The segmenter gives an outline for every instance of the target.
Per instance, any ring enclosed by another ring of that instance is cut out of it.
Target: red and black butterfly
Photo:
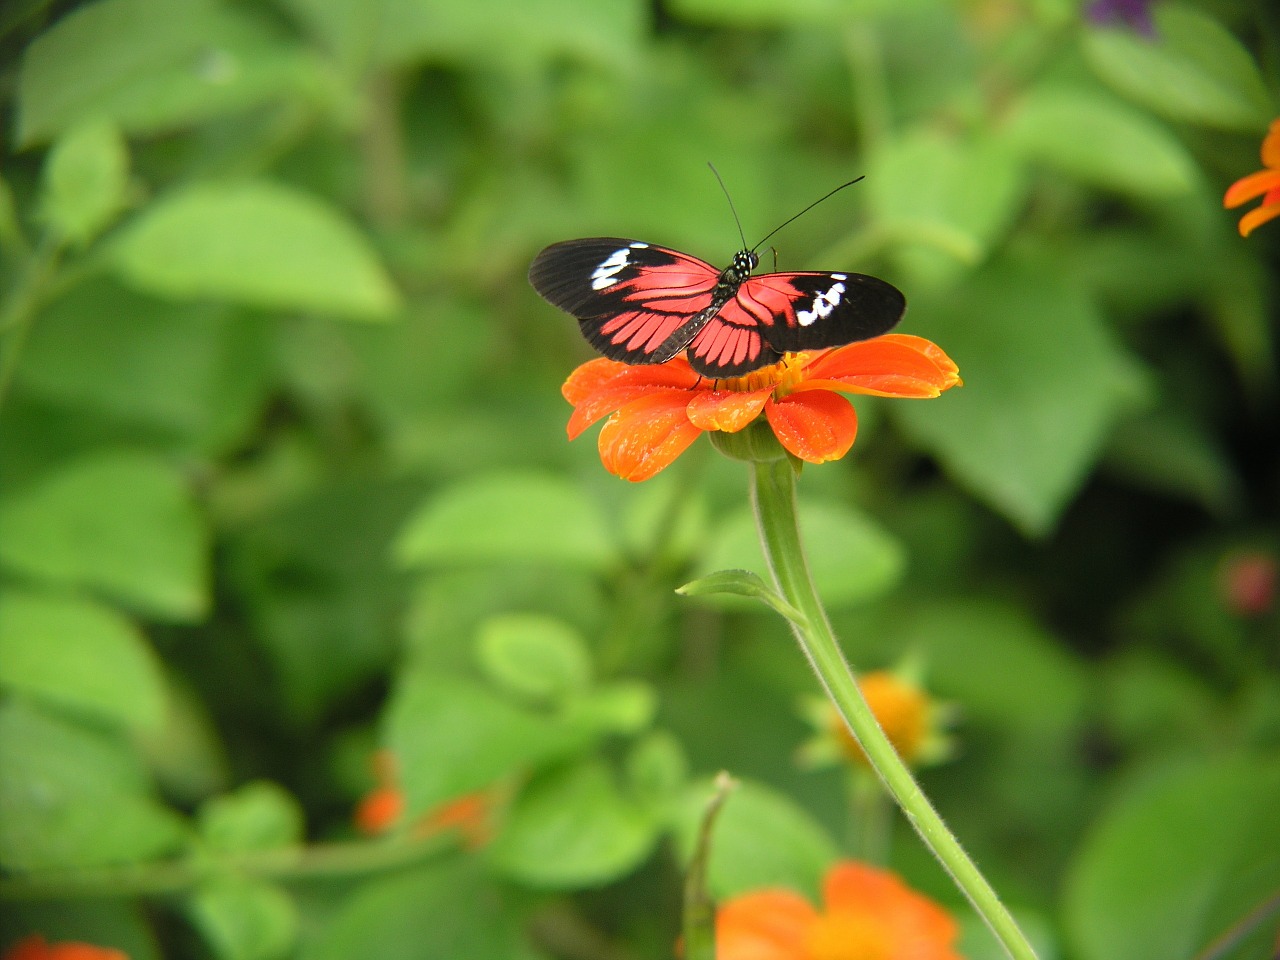
[[[623,238],[586,238],[555,243],[541,251],[530,266],[529,281],[544,300],[578,318],[584,336],[606,357],[632,364],[663,363],[685,350],[693,370],[710,378],[736,377],[779,361],[783,353],[837,346],[883,334],[897,324],[906,310],[905,296],[891,284],[872,276],[838,272],[752,273],[759,260],[754,248],[740,250],[722,272],[699,258],[668,248]]]

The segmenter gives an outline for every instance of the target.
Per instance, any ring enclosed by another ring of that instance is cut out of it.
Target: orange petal
[[[580,365],[569,376],[562,387],[562,395],[572,404],[576,405],[592,393],[620,380],[657,386],[680,387],[695,387],[703,378],[693,371],[685,358],[679,357],[662,364],[644,365],[633,365],[602,358],[597,358]]]
[[[374,836],[392,829],[399,821],[403,814],[405,803],[404,794],[399,788],[391,786],[382,786],[371,791],[362,798],[357,807],[354,816],[355,827],[363,834]]]
[[[1280,186],[1280,170],[1262,170],[1249,175],[1238,180],[1230,186],[1224,194],[1223,203],[1224,208],[1233,208]]]
[[[857,430],[857,418],[853,405],[845,398],[833,392],[812,390],[790,395],[766,406],[766,415],[777,438],[788,451],[806,462],[820,463],[841,458],[853,446]]]
[[[562,386],[562,394],[569,403],[576,405],[587,396],[601,389],[604,385],[627,369],[627,365],[604,358],[597,358],[580,365],[572,371]]]
[[[567,432],[570,440],[576,439],[584,430],[601,418],[637,398],[659,390],[677,390],[685,395],[703,380],[682,357],[659,365],[629,365],[601,358],[582,365],[573,372],[562,387],[562,393],[576,407],[567,424]]]
[[[797,393],[809,390],[828,390],[893,397],[931,398],[960,383],[957,366],[941,348],[927,339],[903,334],[888,334],[847,345],[818,357],[806,370],[807,378],[792,389]]]
[[[1265,204],[1245,214],[1239,222],[1239,231],[1242,237],[1246,237],[1256,228],[1266,222],[1280,216],[1280,202]]]
[[[931,900],[906,886],[895,873],[859,863],[846,861],[837,864],[829,870],[824,882],[824,900],[829,913],[868,914],[876,917],[888,926],[903,955],[929,960],[956,960],[952,947],[958,935],[958,925],[948,912]]]
[[[1280,117],[1270,124],[1269,132],[1264,139],[1261,150],[1261,156],[1264,166],[1274,169],[1280,169]]]
[[[627,378],[619,378],[578,404],[566,425],[567,437],[573,441],[585,430],[600,419],[643,397],[665,393],[682,404],[688,404],[691,391],[643,383],[636,383]]]
[[[817,916],[813,907],[799,895],[786,890],[767,890],[731,898],[719,907],[716,918],[716,960],[804,960],[807,935]]]
[[[602,462],[606,469],[623,479],[637,481],[648,479],[674,461],[702,432],[689,421],[686,411],[689,396],[681,391],[667,390],[642,396],[625,405],[607,421],[599,436],[599,449]]]
[[[690,421],[702,430],[732,432],[740,431],[757,418],[771,395],[772,389],[767,387],[756,391],[708,391],[696,393],[689,402],[687,411]]]
[[[40,934],[34,934],[11,947],[4,955],[4,960],[129,960],[124,951],[81,942],[68,941],[50,945]]]

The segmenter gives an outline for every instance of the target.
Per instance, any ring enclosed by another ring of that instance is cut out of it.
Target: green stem
[[[724,803],[737,784],[726,772],[720,772],[715,781],[715,790],[704,810],[694,852],[685,878],[682,928],[685,960],[715,960],[715,916],[714,905],[707,890],[706,875],[711,852],[711,835],[714,823]]]
[[[229,871],[267,880],[290,882],[324,878],[347,878],[398,869],[427,861],[456,846],[456,838],[447,832],[434,834],[420,840],[343,842],[284,848],[225,856],[199,856],[167,862],[60,871],[45,871],[0,880],[0,901],[60,900],[175,895],[194,889],[207,877]]]
[[[854,853],[863,861],[879,865],[887,864],[892,840],[892,805],[878,781],[863,768],[859,766],[848,772],[848,789],[851,819],[850,830]]]
[[[1014,960],[1036,960],[1035,952],[1004,905],[929,802],[880,727],[862,695],[840,649],[812,581],[803,552],[796,515],[794,467],[789,459],[753,463],[752,501],[765,554],[779,591],[803,615],[800,622],[793,622],[793,632],[830,697],[871,762],[880,779],[933,854],[946,869],[1006,951]]]

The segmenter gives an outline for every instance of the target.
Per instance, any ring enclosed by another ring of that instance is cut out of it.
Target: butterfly
[[[538,254],[528,271],[531,284],[544,299],[578,319],[584,337],[605,357],[631,364],[662,364],[685,350],[690,364],[697,373],[716,379],[736,377],[780,361],[784,353],[838,346],[880,335],[895,326],[907,309],[904,295],[890,283],[868,275],[840,272],[800,272],[753,274],[760,260],[753,247],[741,249],[723,271],[689,254],[658,245],[617,237],[595,237],[553,243]]]

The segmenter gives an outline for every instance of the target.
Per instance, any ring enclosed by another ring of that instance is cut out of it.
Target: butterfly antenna
[[[730,195],[719,172],[709,160],[708,165],[712,171],[720,185],[725,195],[738,228],[742,242],[742,249],[747,249],[745,238],[740,221],[737,214]]]
[[[809,205],[777,227],[750,249],[754,251],[767,240],[782,229],[824,201],[845,188],[854,184],[866,177],[860,176],[837,187]]]

